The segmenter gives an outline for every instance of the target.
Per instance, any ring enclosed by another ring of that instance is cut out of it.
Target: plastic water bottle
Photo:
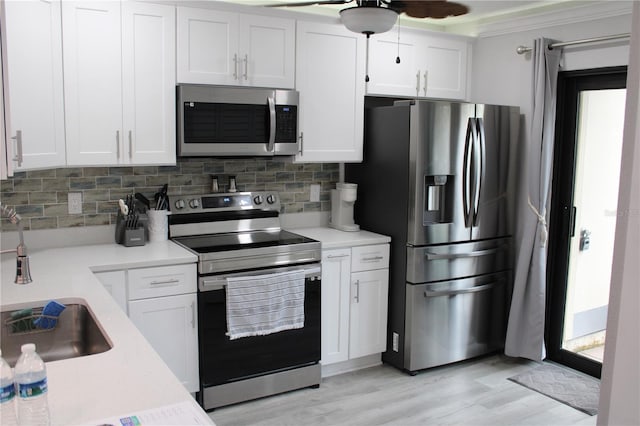
[[[15,368],[15,379],[18,391],[18,419],[21,425],[38,426],[46,426],[50,424],[50,418],[48,406],[47,391],[47,380],[45,363],[36,352],[35,344],[25,344],[21,346],[22,353],[17,362]]]
[[[11,367],[1,356],[1,350],[0,352],[0,425],[5,426],[15,426],[18,424],[16,414],[16,397],[15,386],[13,372]]]

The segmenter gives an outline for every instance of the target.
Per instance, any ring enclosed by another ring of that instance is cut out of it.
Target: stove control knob
[[[253,200],[256,205],[259,205],[263,203],[263,197],[261,195],[257,195]]]
[[[194,209],[198,208],[200,206],[200,202],[199,199],[193,199],[189,201],[189,206]]]
[[[185,206],[185,201],[181,199],[180,199],[175,202],[175,207],[178,209],[183,209]]]
[[[272,194],[271,194],[267,196],[267,202],[270,204],[272,204],[276,202],[276,197]]]

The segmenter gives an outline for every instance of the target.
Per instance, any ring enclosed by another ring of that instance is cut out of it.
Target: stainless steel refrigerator
[[[462,360],[499,350],[503,347],[512,280],[514,197],[517,175],[519,109],[515,107],[436,101],[397,101],[391,106],[366,109],[364,155],[363,163],[345,165],[345,180],[358,184],[358,198],[355,204],[355,218],[362,228],[391,236],[389,315],[386,351],[382,360],[413,374],[419,370]]]

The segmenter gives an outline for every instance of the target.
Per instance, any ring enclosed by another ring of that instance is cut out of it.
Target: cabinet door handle
[[[233,57],[234,65],[234,72],[233,76],[236,81],[238,78],[238,59],[237,54],[234,54],[234,59]]]
[[[424,74],[424,86],[423,88],[425,98],[427,95],[427,81],[428,71],[425,71]]]
[[[356,303],[359,303],[359,280],[355,280],[357,281],[353,284],[355,284],[356,292],[355,299]]]
[[[192,328],[195,329],[195,320],[196,316],[195,311],[195,302],[192,301],[191,306],[191,310],[192,316],[191,320]]]
[[[420,72],[419,69],[416,75],[416,95],[419,95],[420,87]]]
[[[13,161],[16,161],[18,167],[22,166],[23,160],[23,154],[22,135],[22,131],[20,130],[16,130],[16,135],[10,138],[16,140],[16,155],[13,159]]]
[[[129,130],[128,134],[129,142],[129,158],[131,161],[132,157],[132,130]]]
[[[248,80],[248,56],[249,55],[245,54],[244,59],[244,75],[243,73],[244,80]]]
[[[116,146],[117,150],[116,151],[117,159],[120,159],[120,132],[118,129],[116,132]]]
[[[302,157],[303,153],[303,147],[304,141],[303,132],[300,132],[300,144],[299,153]]]
[[[376,257],[371,257],[363,258],[360,260],[364,262],[373,261],[378,261],[383,259],[385,257],[381,256],[374,256]]]
[[[151,280],[150,285],[169,285],[174,284],[180,282],[180,280],[178,279],[170,279],[168,280],[164,280],[152,281]]]
[[[335,259],[349,257],[349,255],[348,254],[345,254],[341,255],[328,255],[327,258],[330,259]]]

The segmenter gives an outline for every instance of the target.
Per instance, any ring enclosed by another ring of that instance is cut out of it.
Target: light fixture
[[[372,34],[383,33],[388,31],[395,25],[398,15],[396,11],[385,7],[373,6],[359,6],[344,9],[340,11],[341,20],[344,26],[351,31],[358,33],[362,33],[368,36]]]

